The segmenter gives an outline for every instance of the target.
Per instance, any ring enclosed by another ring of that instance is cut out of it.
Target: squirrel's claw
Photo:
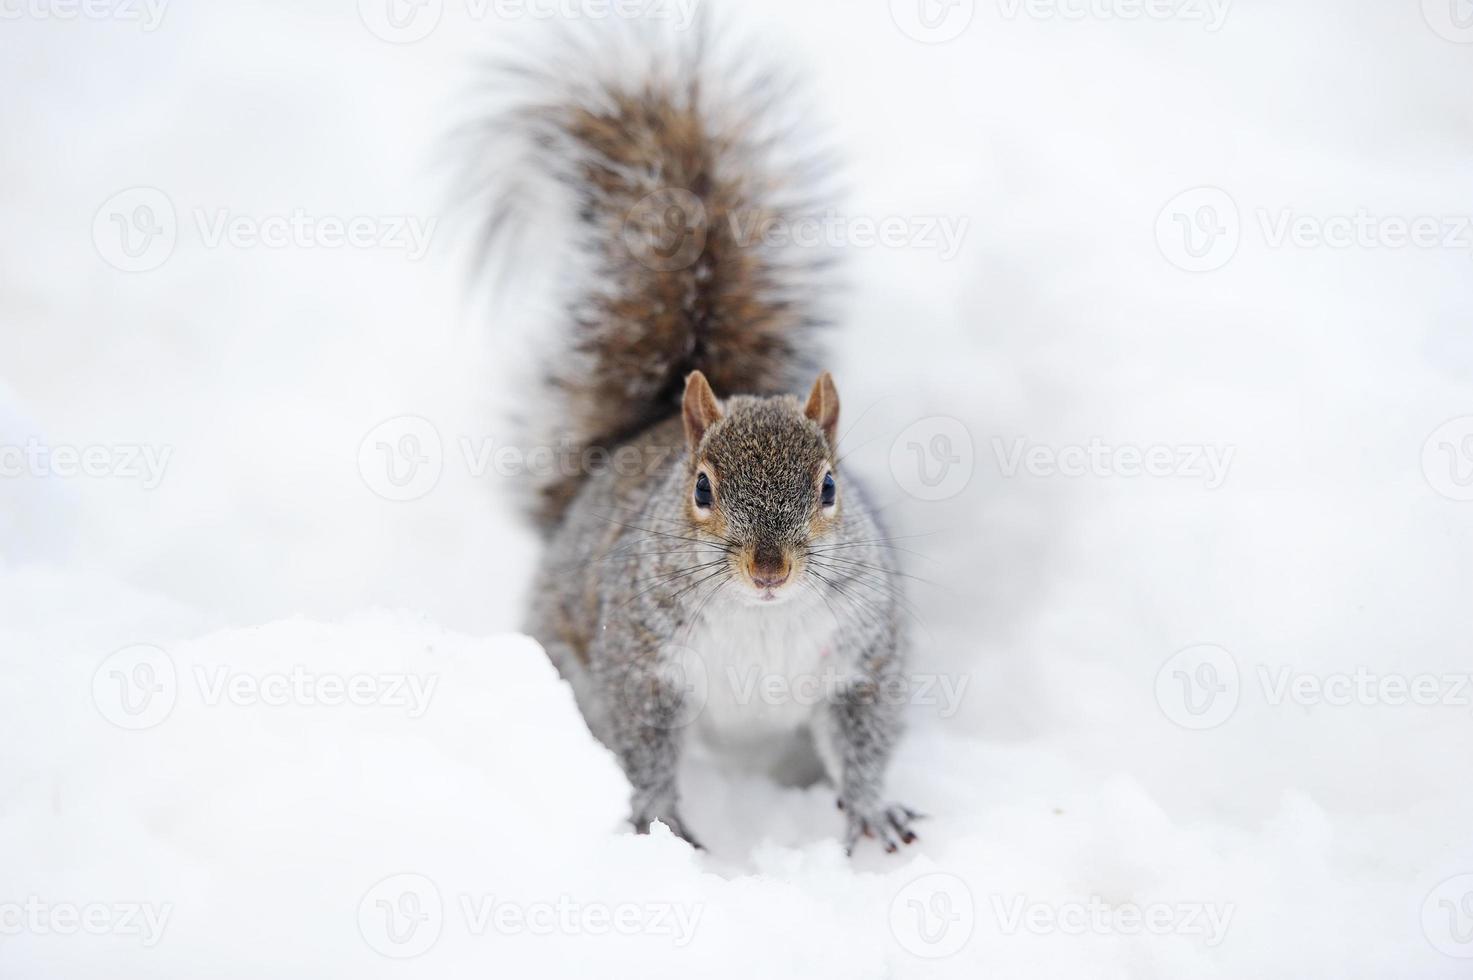
[[[916,834],[909,827],[907,822],[900,818],[893,810],[887,815],[891,825],[899,836],[903,843],[909,844],[918,839]],[[906,817],[914,818],[909,810],[904,808],[896,808],[903,812]]]
[[[920,815],[906,807],[895,805],[882,805],[862,811],[839,800],[839,808],[848,814],[845,842],[846,853],[851,855],[861,835],[877,840],[887,853],[896,853],[902,844],[908,845],[919,839],[909,825],[912,820],[917,819]]]

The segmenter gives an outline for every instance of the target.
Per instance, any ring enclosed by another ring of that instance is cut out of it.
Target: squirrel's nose
[[[764,589],[775,588],[785,583],[789,575],[789,568],[785,564],[775,569],[767,571],[754,569],[752,579],[756,587]]]
[[[759,549],[753,557],[750,571],[753,584],[761,589],[776,588],[788,580],[791,565],[779,551]]]

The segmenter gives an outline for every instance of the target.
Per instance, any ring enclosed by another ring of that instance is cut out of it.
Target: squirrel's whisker
[[[699,553],[699,549],[679,548],[660,551],[613,551],[597,557],[580,558],[576,561],[548,569],[560,574],[574,572],[589,565],[611,562],[624,561],[648,557],[683,555],[697,558],[706,556]],[[709,553],[718,554],[729,554],[723,549],[711,548]],[[632,544],[641,543],[637,541]]]
[[[842,625],[844,621],[822,590],[815,585],[805,577],[799,580],[803,585],[820,598],[820,599],[828,609],[834,620],[836,626]]]
[[[900,589],[886,580],[868,572],[862,573],[851,572],[847,569],[839,569],[832,566],[822,566],[828,568],[836,574],[848,575],[844,584],[867,589],[889,599],[899,610],[907,615],[930,636],[930,629],[920,616],[919,612]],[[820,574],[815,570],[814,574]]]
[[[684,528],[689,526],[686,523],[672,519],[649,514],[647,510],[634,511],[641,519],[650,519]],[[735,546],[739,543],[724,536],[709,531],[714,538],[730,546]],[[623,508],[632,511],[634,508]]]
[[[835,446],[836,453],[843,446],[845,438],[854,431],[873,408],[891,396],[887,394],[869,403],[838,437]],[[873,439],[868,439],[858,447],[850,447],[835,462],[836,469],[856,450],[874,441]]]
[[[939,565],[938,559],[915,550],[892,545],[882,542],[857,542],[837,545],[824,545],[810,549],[810,553],[817,554],[827,554],[831,552],[860,547],[871,548],[879,548],[887,551],[908,554]]]
[[[857,616],[864,622],[876,622],[878,617],[882,613],[873,601],[857,595],[838,583],[835,579],[825,575],[815,569],[810,569],[810,573],[826,584],[838,595],[846,599],[855,610]],[[868,616],[858,616],[865,612]]]
[[[878,577],[896,576],[922,583],[955,594],[954,590],[942,583],[899,570],[843,556],[823,553],[810,553],[810,556],[819,555],[824,561],[841,563],[845,565],[874,572]]]
[[[689,536],[675,534],[668,532],[614,520],[600,515],[592,515],[599,519],[624,528],[641,531],[659,536],[705,545],[712,545],[709,541]]]
[[[707,581],[721,575],[727,574],[727,568],[718,568],[690,585],[685,587],[668,597],[669,601],[674,601]],[[724,561],[720,564],[726,565]]]
[[[696,566],[684,568],[672,573],[655,577],[652,584],[619,603],[619,608],[653,591],[661,586],[708,569],[716,565],[726,565],[726,558]],[[652,580],[648,578],[634,580],[631,584],[638,585]],[[721,574],[719,568],[715,574]]]
[[[810,567],[823,568],[844,579],[846,583],[852,582],[858,584],[874,583],[887,590],[887,594],[891,595],[899,601],[906,601],[906,597],[902,588],[890,580],[889,575],[896,574],[881,566],[866,565],[861,563],[831,564],[827,559],[821,559],[810,556],[808,560]]]
[[[691,615],[679,642],[683,645],[688,642],[696,626],[700,621],[701,614],[709,603],[713,600],[716,594],[729,583],[732,579],[728,577],[721,580],[702,598],[697,603]]]

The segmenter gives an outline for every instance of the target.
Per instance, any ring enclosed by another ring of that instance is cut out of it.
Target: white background
[[[726,12],[736,50],[806,72],[816,129],[848,158],[845,216],[965,219],[960,250],[840,244],[849,265],[834,353],[851,473],[865,477],[910,551],[920,670],[967,684],[955,712],[919,705],[890,779],[895,796],[932,815],[906,854],[841,856],[831,795],[691,767],[687,814],[711,852],[622,832],[626,788],[534,645],[515,635],[536,550],[502,479],[467,465],[461,444],[515,444],[504,416],[537,304],[488,310],[447,187],[476,58],[555,43],[556,22],[445,1],[423,40],[390,44],[370,30],[376,2],[169,3],[152,31],[115,6],[82,16],[56,0],[3,0],[0,13],[0,445],[168,450],[157,487],[125,472],[71,476],[29,466],[0,478],[0,972],[9,977],[648,975],[1115,977],[1465,977],[1473,930],[1473,873],[1466,764],[1473,742],[1470,637],[1470,444],[1473,410],[1473,232],[1459,226],[1473,210],[1473,37],[1438,0],[1235,1],[1219,23],[1132,2],[936,5],[945,42],[918,30],[909,3],[761,0]],[[209,244],[195,220],[225,211],[254,222],[300,210],[313,216],[434,219],[429,250]],[[687,944],[653,927],[622,937],[559,924],[546,936],[471,927],[463,899],[677,908],[699,917]],[[213,677],[436,677],[428,709],[208,696]],[[1232,448],[1226,480],[1007,466],[1018,440],[1061,458],[1072,446]],[[427,420],[442,443],[440,479],[414,501],[389,501],[359,449],[377,425],[406,415]],[[1084,905],[1232,910],[1220,942],[1177,919],[1165,936],[1108,928],[1006,927],[1017,902],[1060,914]],[[973,475],[954,497],[925,501],[891,449],[909,426],[939,416],[961,424]],[[122,272],[107,216],[115,195],[141,186],[163,193],[177,218],[174,251],[154,269]],[[1356,675],[1437,681],[1441,704],[1329,703],[1275,693],[1275,678]],[[120,726],[108,679],[142,655],[174,679],[167,716],[138,731]],[[121,926],[65,935],[15,910],[149,904],[170,914],[156,944]],[[1453,245],[1393,247],[1394,230],[1334,248],[1311,233],[1354,215],[1446,226]],[[420,952],[375,934],[379,898],[425,898]],[[1205,662],[1236,682],[1203,725],[1172,693]],[[1206,201],[1231,247],[1194,263],[1172,232]],[[523,247],[518,277],[544,286],[564,258],[551,232]],[[1277,238],[1284,216],[1307,219],[1311,238]]]

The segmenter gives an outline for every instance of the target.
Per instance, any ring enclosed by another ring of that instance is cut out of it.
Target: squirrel
[[[866,836],[892,852],[915,840],[916,811],[888,801],[883,778],[900,730],[906,644],[899,577],[877,517],[855,478],[841,471],[838,449],[840,400],[831,374],[812,371],[818,336],[827,323],[823,274],[832,257],[749,232],[812,215],[801,192],[820,165],[789,150],[778,84],[765,74],[747,87],[707,71],[699,52],[670,69],[653,60],[637,72],[598,72],[578,57],[558,71],[524,72],[549,90],[507,111],[488,131],[526,136],[521,158],[572,200],[570,260],[580,271],[561,282],[561,343],[544,376],[552,423],[581,464],[540,485],[533,511],[547,543],[533,586],[527,628],[571,686],[590,731],[613,752],[631,784],[631,823],[642,834],[657,820],[695,847],[701,847],[681,813],[677,768],[690,739],[738,757],[772,759],[773,774],[809,767],[807,782],[826,776],[836,790],[848,853]],[[487,226],[504,236],[525,181],[501,180]],[[719,81],[740,91],[724,99],[714,92]]]

